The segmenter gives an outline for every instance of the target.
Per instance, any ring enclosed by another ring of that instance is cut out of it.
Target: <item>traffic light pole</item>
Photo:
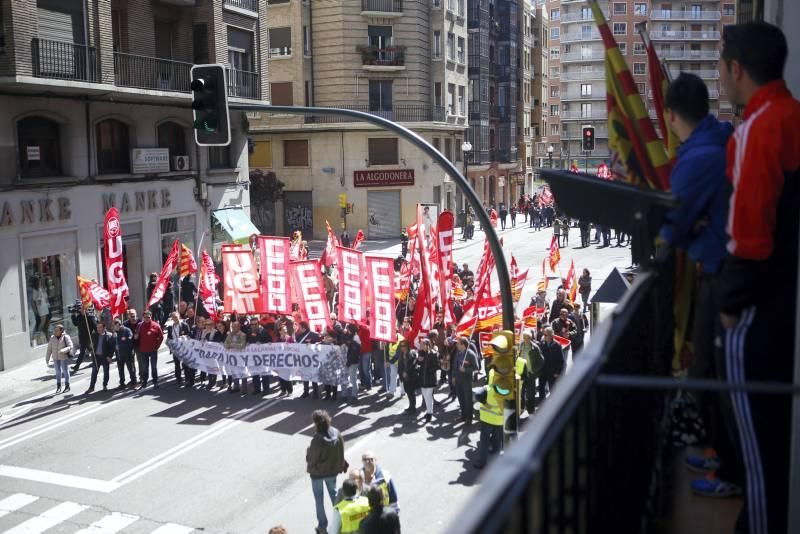
[[[287,106],[260,104],[230,103],[228,108],[238,111],[305,115],[309,114],[346,116],[370,123],[397,134],[418,148],[440,165],[457,183],[473,208],[488,241],[492,255],[496,258],[504,258],[501,244],[488,216],[475,192],[464,175],[440,152],[423,138],[407,128],[387,119],[365,112],[335,108]],[[500,287],[503,323],[504,330],[514,331],[514,306],[511,292],[509,272],[505,261],[496,261],[495,265]]]

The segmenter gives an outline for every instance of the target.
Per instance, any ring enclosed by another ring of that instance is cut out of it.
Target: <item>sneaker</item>
[[[743,493],[740,487],[732,483],[717,479],[713,473],[708,473],[705,478],[691,480],[691,489],[695,494],[708,497],[718,497],[722,498],[727,497],[738,496]]]
[[[701,455],[686,455],[685,462],[688,469],[694,472],[701,473],[713,472],[719,469],[721,462],[714,449],[709,448]]]

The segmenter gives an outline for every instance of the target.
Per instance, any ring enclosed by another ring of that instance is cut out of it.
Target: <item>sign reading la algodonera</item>
[[[414,169],[400,169],[396,170],[354,171],[354,187],[398,186],[403,186],[414,185]]]

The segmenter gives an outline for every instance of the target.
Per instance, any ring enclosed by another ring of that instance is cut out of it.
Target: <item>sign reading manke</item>
[[[354,187],[369,187],[392,186],[405,186],[414,185],[414,169],[401,169],[398,170],[354,171]]]

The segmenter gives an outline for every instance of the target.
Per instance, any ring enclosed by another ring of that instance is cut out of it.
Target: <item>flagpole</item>
[[[90,349],[91,349],[95,367],[96,369],[98,365],[94,347],[93,342],[92,334],[89,326],[87,314],[87,310],[83,308],[83,314],[87,330],[89,337]]]
[[[637,25],[637,30],[644,44],[646,49],[652,47],[652,42],[646,27],[647,22],[642,22]],[[659,60],[663,74],[667,82],[670,83],[673,81],[671,74],[662,60]]]
[[[199,241],[195,258],[196,265],[202,265],[201,261],[201,252],[202,244],[206,236],[207,230],[204,230]],[[197,295],[195,296],[194,311],[194,321],[196,327],[197,321],[197,314],[199,303],[199,289],[200,279],[198,275]],[[198,274],[203,271],[198,268]],[[177,268],[180,269],[180,264]]]

